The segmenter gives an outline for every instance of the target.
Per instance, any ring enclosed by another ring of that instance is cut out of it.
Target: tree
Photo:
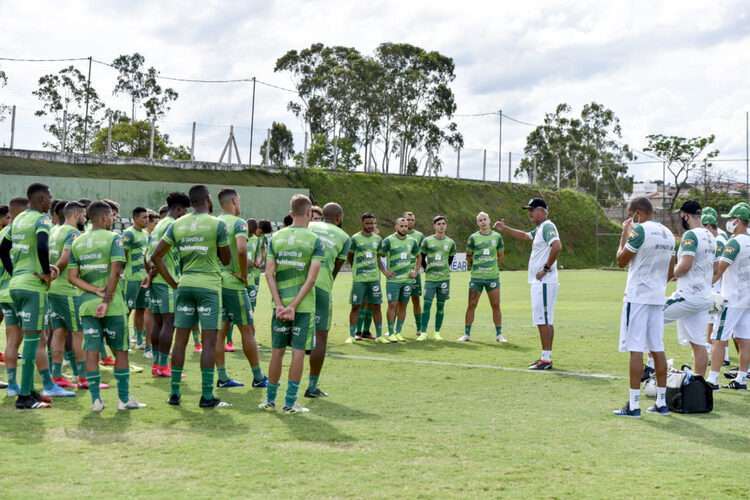
[[[87,86],[86,77],[77,69],[72,66],[60,70],[57,74],[48,74],[41,77],[38,82],[38,88],[32,92],[41,102],[41,108],[35,112],[35,116],[45,116],[51,118],[51,123],[44,124],[44,129],[54,137],[56,142],[43,142],[44,147],[50,147],[56,151],[67,152],[83,152],[84,144],[90,144],[100,124],[97,114],[103,107],[98,95],[94,89]],[[89,115],[85,116],[85,106],[88,93]]]
[[[337,169],[335,170],[349,171],[354,170],[357,166],[361,164],[361,158],[355,147],[355,141],[348,137],[340,137],[330,141],[322,134],[314,134],[310,146],[307,152],[307,166],[314,168]],[[303,164],[303,156],[301,152],[294,156],[295,164],[300,168]],[[334,168],[334,155],[337,155],[336,162]]]
[[[135,121],[136,104],[140,104],[145,108],[147,119],[155,121],[165,115],[170,109],[169,102],[176,101],[179,95],[173,88],[161,88],[158,82],[159,72],[153,67],[143,70],[145,58],[137,52],[131,55],[121,55],[112,62],[112,66],[118,70],[117,82],[113,91],[113,95],[126,94],[131,97],[131,121]]]
[[[594,102],[583,106],[579,117],[570,117],[572,109],[567,103],[558,104],[554,112],[545,114],[543,125],[536,127],[527,137],[527,143],[524,150],[525,155],[514,175],[524,173],[536,184],[549,187],[557,185],[557,170],[558,158],[560,165],[560,183],[562,187],[572,187],[591,194],[602,204],[622,201],[624,194],[632,192],[633,177],[628,175],[627,161],[636,159],[630,147],[621,143],[622,133],[619,119],[613,111],[598,103]]]
[[[112,127],[112,152],[114,156],[148,158],[150,153],[151,122],[144,120],[132,122],[125,117],[114,123]],[[154,159],[191,160],[190,150],[183,146],[171,146],[169,135],[161,133],[157,127],[154,131]],[[106,154],[109,131],[109,127],[103,127],[98,132],[92,145],[92,152],[96,154]]]
[[[270,137],[270,146],[268,138],[263,142],[260,149],[261,157],[265,159],[267,154],[271,164],[277,167],[281,167],[285,165],[287,159],[292,158],[294,151],[293,137],[291,131],[282,123],[273,122]]]
[[[666,170],[671,174],[674,181],[675,191],[670,199],[668,209],[673,210],[675,202],[686,185],[689,175],[697,168],[703,166],[710,168],[709,160],[716,157],[720,153],[717,149],[709,151],[705,150],[715,142],[715,135],[688,138],[676,136],[668,136],[660,134],[653,134],[646,136],[649,145],[644,150],[652,153],[664,162]]]

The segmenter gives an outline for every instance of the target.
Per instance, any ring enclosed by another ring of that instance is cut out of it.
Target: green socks
[[[445,301],[438,301],[437,304],[435,323],[435,331],[439,333],[442,327],[443,322],[445,313]],[[426,333],[426,329],[422,331]]]
[[[414,313],[414,319],[417,333],[422,332],[421,327],[422,315],[417,315],[419,314]]]
[[[117,382],[118,399],[124,403],[127,403],[129,399],[129,369],[114,369],[114,376]]]
[[[78,369],[78,373],[79,377],[85,375],[85,362],[83,361],[82,361],[74,363],[77,365]]]
[[[206,400],[210,400],[214,398],[213,391],[214,368],[201,368],[201,392],[202,398]]]
[[[75,359],[75,355],[73,351],[65,351],[64,355],[64,359],[68,362],[75,378],[79,376],[78,364]]]
[[[270,402],[275,403],[279,386],[279,383],[275,384],[269,383],[267,387],[267,401]]]
[[[86,375],[89,385],[89,390],[91,397],[92,402],[93,402],[100,398],[100,388],[101,376],[98,369],[94,371],[87,371]]]
[[[364,313],[363,323],[362,326],[362,330],[363,332],[370,331],[371,326],[373,317],[372,312],[370,309],[366,309]]]
[[[226,370],[225,366],[216,367],[218,368],[218,378],[221,382],[225,382],[229,380],[229,377]]]
[[[285,407],[293,407],[295,403],[297,398],[297,394],[299,386],[299,381],[294,381],[290,380],[288,383],[285,399]]]
[[[53,362],[52,367],[52,376],[53,378],[57,378],[62,377],[62,363],[59,363]]]
[[[49,369],[45,369],[43,370],[39,370],[40,375],[42,379],[44,389],[49,389],[53,387],[54,386],[54,382],[52,380],[51,374]]]
[[[496,332],[496,336],[498,336],[502,335],[502,326],[496,326],[495,328]]]
[[[388,327],[388,331],[389,335],[391,335],[395,334],[394,321],[390,320],[387,321]]]
[[[349,329],[350,337],[352,337],[352,338],[356,336],[357,329],[357,325],[351,325],[351,323]]]
[[[471,331],[472,325],[465,325],[465,334],[466,336],[470,336],[471,335]]]
[[[145,331],[136,329],[135,332],[136,339],[136,343],[137,345],[141,345],[143,343],[144,337],[144,332]]]
[[[182,377],[183,367],[175,367],[173,366],[171,370],[171,380],[170,378],[171,386],[171,391],[170,395],[180,396],[180,388]]]
[[[108,355],[106,350],[105,343],[104,339],[102,339],[99,349],[100,353],[100,358],[103,359],[107,357]]]
[[[396,334],[400,334],[402,330],[404,322],[403,320],[397,320],[396,323]]]
[[[253,380],[256,382],[261,382],[264,378],[264,376],[261,368],[259,364],[258,366],[251,367],[252,372],[253,376]]]
[[[318,380],[319,382],[319,376],[315,376],[311,375],[309,377],[309,383],[308,390],[312,391],[313,390],[317,388]]]
[[[33,385],[35,358],[36,352],[40,339],[40,335],[37,331],[37,333],[28,334],[24,335],[22,356],[23,362],[21,374],[21,380],[20,395],[25,396],[30,395]]]
[[[16,377],[17,369],[15,368],[8,368],[6,369],[8,381],[8,385],[17,385]]]
[[[200,331],[198,327],[194,327],[192,330],[192,336],[194,344],[200,344],[201,342],[200,335]]]
[[[229,343],[233,343],[233,333],[234,329],[233,326],[229,328],[226,335],[226,342]]]
[[[423,307],[421,326],[421,328],[418,326],[417,330],[420,332],[427,332],[431,311],[432,301],[425,300]]]
[[[380,322],[376,323],[375,322],[376,333],[376,337],[381,337],[382,335],[382,323]]]

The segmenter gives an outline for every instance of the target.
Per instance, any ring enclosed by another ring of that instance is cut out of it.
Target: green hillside
[[[567,268],[595,267],[612,263],[617,241],[617,227],[609,222],[601,209],[592,198],[572,191],[552,192],[538,191],[527,185],[472,182],[441,178],[403,177],[355,173],[337,173],[308,169],[272,173],[256,169],[239,172],[225,172],[173,169],[143,165],[130,166],[108,165],[73,165],[41,161],[0,158],[0,172],[50,177],[58,176],[158,181],[168,181],[277,187],[307,187],[318,205],[335,200],[345,208],[345,229],[352,234],[359,228],[359,213],[372,210],[380,219],[381,234],[389,234],[392,222],[405,210],[412,210],[417,216],[418,229],[426,233],[431,233],[431,218],[440,212],[449,219],[449,233],[462,249],[467,238],[475,229],[475,216],[480,209],[488,212],[493,219],[503,218],[514,227],[528,227],[527,213],[519,208],[533,196],[544,196],[550,207],[550,218],[558,225],[564,248],[560,263]],[[508,269],[525,268],[530,245],[508,240],[506,263]],[[610,235],[596,237],[596,220],[599,220],[599,232]]]

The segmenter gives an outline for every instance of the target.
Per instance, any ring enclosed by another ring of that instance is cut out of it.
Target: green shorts
[[[432,301],[435,296],[437,296],[437,301],[442,302],[448,300],[450,297],[450,284],[449,280],[444,280],[442,281],[426,281],[425,286],[425,301]]]
[[[12,289],[10,293],[16,315],[19,319],[22,330],[27,331],[40,331],[44,329],[47,310],[47,293],[43,292],[26,290]]]
[[[367,304],[380,305],[382,302],[382,289],[379,281],[374,281],[372,282],[353,282],[350,299],[350,303],[353,305],[358,305]]]
[[[162,283],[153,283],[149,291],[149,308],[153,314],[174,314],[175,310],[175,290],[169,285]]]
[[[130,280],[126,282],[126,287],[125,296],[128,309],[133,310],[139,310],[146,309],[148,305],[147,298],[147,289],[141,287],[141,281]]]
[[[216,290],[203,288],[191,287],[178,287],[176,291],[175,310],[175,328],[192,328],[195,324],[200,323],[201,330],[218,330],[220,326],[220,322],[222,307],[221,292]]]
[[[234,289],[222,288],[222,317],[223,321],[229,321],[234,325],[238,326],[253,325],[253,320],[252,307],[249,296],[246,289],[238,290]]]
[[[332,317],[332,303],[331,296],[329,292],[320,288],[316,287],[315,292],[316,303],[315,320],[315,332],[327,332],[330,330]]]
[[[386,289],[387,299],[389,303],[396,302],[405,303],[409,301],[412,295],[413,283],[398,283],[386,282]]]
[[[500,279],[482,279],[470,278],[469,289],[480,293],[481,294],[484,289],[489,293],[491,291],[495,289],[499,289],[500,285]]]
[[[272,315],[272,348],[276,349],[290,347],[300,350],[312,350],[314,347],[314,321],[311,313],[296,313],[294,321],[285,321],[277,320],[274,311]]]
[[[103,338],[113,351],[128,351],[129,347],[129,342],[127,326],[127,320],[125,316],[107,316],[103,318],[99,318],[92,316],[81,316],[81,322],[84,339],[84,349],[88,352],[99,352]]]
[[[251,308],[254,312],[256,306],[258,289],[259,289],[258,285],[252,284],[248,286],[247,286],[246,290],[250,301],[251,307]]]
[[[411,296],[414,297],[420,297],[422,294],[422,274],[418,274],[415,279],[415,282],[412,286]]]
[[[50,326],[53,330],[58,329],[63,329],[70,333],[74,332],[81,331],[79,313],[80,301],[78,296],[69,296],[50,293],[48,296],[48,302],[50,310]]]
[[[2,312],[6,326],[10,326],[21,327],[21,319],[16,313],[13,303],[9,302],[2,302],[0,305],[0,311]]]

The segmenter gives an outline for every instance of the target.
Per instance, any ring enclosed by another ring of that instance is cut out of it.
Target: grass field
[[[462,332],[468,275],[455,274],[443,334],[452,341],[384,345],[344,345],[350,275],[342,275],[336,284],[334,326],[321,386],[332,395],[326,399],[305,402],[313,411],[306,415],[267,414],[256,409],[263,391],[244,388],[218,392],[234,405],[234,409],[206,411],[197,408],[200,387],[197,354],[186,364],[187,380],[181,408],[166,405],[169,381],[152,379],[146,372],[131,377],[134,394],[150,407],[138,412],[118,413],[115,409],[115,390],[103,391],[108,406],[101,415],[92,414],[87,392],[72,400],[56,401],[52,410],[18,413],[7,397],[0,405],[0,438],[5,459],[0,489],[4,498],[43,496],[62,498],[106,497],[223,498],[374,497],[387,498],[484,497],[603,498],[670,497],[710,498],[747,496],[747,484],[741,479],[750,449],[747,427],[750,410],[750,395],[723,391],[717,395],[714,413],[702,416],[645,416],[639,421],[614,418],[610,411],[627,401],[626,356],[617,352],[618,323],[625,273],[602,271],[562,271],[556,322],[555,371],[527,372],[524,367],[539,356],[538,339],[530,321],[527,274],[515,271],[503,274],[504,329],[509,345],[495,345],[487,303],[481,302],[473,332],[475,342],[465,345],[453,342]],[[260,342],[268,346],[270,315],[268,291],[263,287],[256,322]],[[231,375],[248,383],[249,371],[241,353],[228,354]],[[668,357],[687,362],[689,351],[676,345],[674,326],[666,331]],[[405,334],[413,340],[415,327],[410,317]],[[132,361],[147,365],[139,352]],[[267,369],[268,351],[263,351],[263,366]]]

